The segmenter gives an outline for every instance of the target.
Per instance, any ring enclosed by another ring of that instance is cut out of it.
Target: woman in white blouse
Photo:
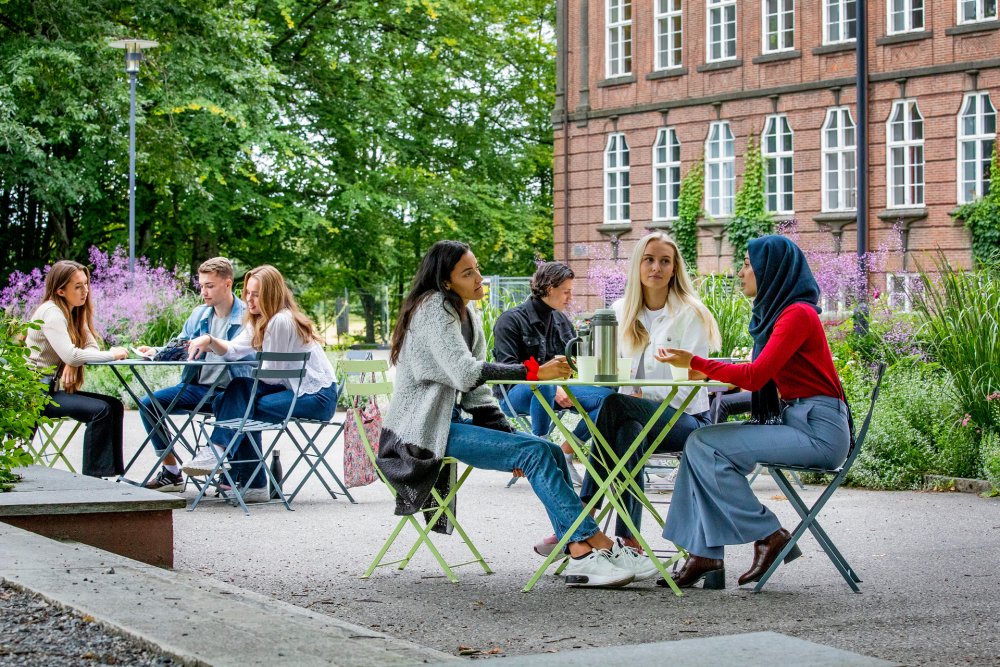
[[[660,347],[698,350],[695,354],[705,357],[721,346],[721,337],[714,317],[699,299],[687,274],[683,259],[675,242],[662,232],[653,232],[638,241],[630,260],[624,297],[613,304],[618,319],[620,356],[632,358],[631,379],[672,380],[671,366],[655,361],[654,356]],[[620,456],[625,452],[669,393],[671,387],[625,387],[605,400],[595,425]],[[689,434],[696,429],[710,424],[708,395],[705,389],[680,388],[647,437],[647,443],[651,444],[670,421],[686,397],[693,391],[697,392],[659,447],[659,451],[680,453]],[[640,526],[642,505],[630,494],[626,494],[625,504],[636,527]],[[619,518],[616,524],[616,534],[629,546],[638,547],[628,528]],[[587,475],[580,496],[587,502],[596,492],[596,483]],[[644,451],[641,447],[629,465],[630,470]],[[604,467],[598,456],[592,456],[592,463]],[[639,475],[636,482],[643,485],[643,475]]]
[[[46,406],[43,416],[53,418],[68,417],[87,424],[83,442],[82,473],[87,476],[110,477],[124,473],[122,445],[124,407],[118,398],[101,394],[78,391],[83,383],[83,364],[126,358],[128,352],[119,346],[104,352],[100,350],[94,333],[93,306],[90,296],[90,276],[87,267],[73,261],[63,260],[55,263],[46,275],[43,301],[30,317],[32,321],[42,321],[39,329],[30,329],[26,337],[26,345],[31,349],[30,360],[41,369],[52,369],[42,380],[49,385],[53,403]]]
[[[231,342],[208,335],[201,336],[191,341],[189,349],[191,358],[199,357],[209,350],[227,360],[238,360],[256,351],[273,352],[309,352],[305,375],[297,389],[287,380],[260,380],[251,419],[280,422],[287,414],[293,395],[297,394],[293,416],[326,421],[333,415],[337,402],[335,375],[312,322],[300,310],[281,273],[274,266],[264,265],[248,271],[244,278],[243,298],[247,304],[247,314],[243,331]],[[244,500],[248,502],[263,502],[268,500],[267,481],[262,471],[250,479],[258,463],[252,445],[244,438],[234,450],[231,473],[234,480],[245,488]],[[236,377],[232,380],[215,406],[216,417],[220,420],[242,417],[251,398],[253,379]],[[209,473],[215,467],[216,457],[206,448],[184,468],[186,473],[196,475]],[[232,438],[232,430],[215,429],[211,436],[212,445],[220,454]],[[285,362],[266,362],[263,368],[280,368],[290,366]]]

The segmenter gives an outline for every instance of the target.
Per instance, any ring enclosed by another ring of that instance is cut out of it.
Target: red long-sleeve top
[[[758,391],[770,380],[774,380],[782,399],[788,400],[822,395],[844,399],[824,330],[817,313],[809,304],[796,303],[789,306],[779,315],[767,344],[752,363],[734,364],[694,356],[690,366],[714,380],[729,383],[750,391]]]

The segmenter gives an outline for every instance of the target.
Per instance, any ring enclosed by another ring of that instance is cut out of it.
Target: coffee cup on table
[[[678,381],[688,381],[688,373],[689,369],[670,365],[673,380]]]
[[[597,368],[597,360],[596,356],[578,356],[575,362],[577,367],[579,380],[585,382],[593,382]]]
[[[617,378],[619,382],[625,382],[629,380],[631,376],[631,372],[632,358],[628,357],[619,357],[617,360]]]

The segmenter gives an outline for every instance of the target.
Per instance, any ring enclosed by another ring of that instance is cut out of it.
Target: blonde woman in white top
[[[660,232],[654,232],[639,240],[630,259],[624,297],[613,304],[618,322],[620,356],[632,358],[631,379],[672,379],[671,366],[654,360],[659,347],[699,350],[696,354],[705,357],[722,345],[716,320],[699,299],[687,274],[683,259],[674,240]],[[671,390],[667,387],[627,387],[605,399],[595,425],[621,457]],[[691,391],[698,392],[657,449],[666,452],[680,452],[690,432],[710,424],[707,390],[681,388],[647,437],[647,443],[651,444],[671,419]],[[626,494],[625,504],[636,527],[640,526],[642,505],[630,494]],[[639,547],[620,517],[616,523],[616,535],[631,547]],[[596,492],[596,483],[587,475],[580,496],[587,502]],[[629,466],[634,466],[643,452],[640,447]],[[607,470],[596,456],[592,456],[592,463]],[[643,475],[639,475],[636,482],[643,485]]]
[[[208,335],[193,339],[189,347],[191,358],[197,358],[209,350],[227,360],[238,360],[256,351],[273,352],[310,352],[305,375],[297,389],[286,380],[260,380],[251,418],[269,421],[281,421],[287,414],[293,396],[297,395],[293,416],[326,421],[332,417],[337,403],[335,375],[313,324],[297,305],[280,272],[274,266],[264,265],[248,271],[244,278],[243,297],[247,305],[247,314],[243,331],[230,342]],[[267,501],[266,475],[260,472],[250,480],[257,463],[253,448],[245,437],[234,450],[231,474],[234,480],[247,489],[243,499],[248,502]],[[236,377],[231,380],[222,397],[215,405],[216,416],[220,420],[242,417],[250,400],[253,382],[251,378]],[[184,467],[186,473],[195,475],[206,474],[214,468],[216,457],[206,450]],[[216,429],[210,437],[214,447],[224,450],[232,437],[232,430]],[[294,365],[285,362],[266,362],[264,368],[280,368]]]
[[[55,263],[46,275],[43,301],[29,319],[42,321],[40,329],[30,329],[26,337],[26,345],[31,349],[30,360],[41,369],[54,369],[43,378],[49,386],[54,403],[46,406],[43,416],[53,418],[68,417],[87,424],[84,436],[82,470],[84,476],[111,477],[124,473],[122,441],[124,407],[118,398],[79,390],[83,383],[83,365],[89,362],[109,361],[128,357],[125,348],[112,348],[108,351],[100,351],[94,331],[93,306],[90,297],[90,274],[86,267],[76,262],[64,260]]]

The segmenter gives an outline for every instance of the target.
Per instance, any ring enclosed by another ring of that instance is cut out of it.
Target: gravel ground
[[[53,667],[87,665],[165,666],[175,664],[170,658],[149,650],[138,643],[110,632],[90,618],[55,606],[38,596],[0,584],[0,666],[39,667]]]

